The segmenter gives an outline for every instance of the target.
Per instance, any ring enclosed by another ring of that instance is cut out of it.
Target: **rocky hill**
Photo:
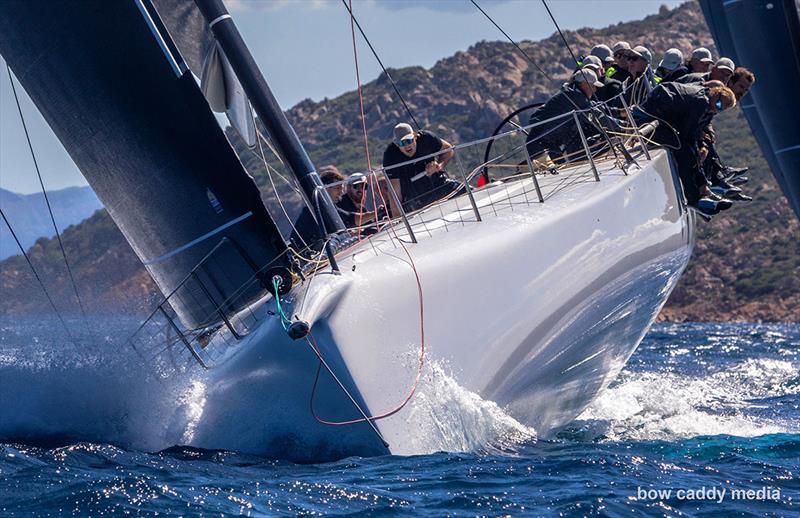
[[[738,108],[716,118],[722,156],[735,165],[750,165],[752,173],[748,191],[756,197],[755,202],[735,207],[709,224],[700,224],[695,257],[661,317],[676,320],[767,320],[800,321],[800,225],[778,190]],[[522,41],[521,46],[546,72],[550,80],[519,55],[509,42],[481,42],[436,63],[431,69],[412,67],[389,71],[421,125],[456,143],[487,136],[506,114],[518,106],[547,97],[569,74],[574,65],[557,34],[538,42]],[[133,310],[153,294],[153,284],[103,212],[82,225],[65,233],[65,240],[77,250],[83,283],[98,307]],[[356,91],[331,99],[301,101],[287,113],[316,164],[335,163],[347,172],[366,169]],[[597,42],[612,43],[620,39],[648,46],[656,57],[673,45],[687,52],[700,45],[714,47],[697,4],[689,3],[671,10],[662,7],[658,15],[601,29],[584,29],[564,34],[577,52],[584,52]],[[384,74],[363,87],[372,162],[378,163],[395,123],[409,119]],[[42,299],[19,257],[1,263],[0,284],[4,293],[0,306],[3,312],[27,311],[41,306]],[[42,239],[32,248],[32,255],[47,267],[65,301],[70,297],[58,268],[52,243]],[[262,188],[269,184],[255,156],[246,154],[246,164]]]
[[[6,215],[13,223],[15,231],[22,245],[27,249],[40,237],[54,237],[53,226],[46,208],[44,197],[41,193],[27,194],[19,194],[0,188],[0,205]],[[78,223],[92,215],[102,205],[90,187],[71,187],[47,193],[53,210],[55,219],[60,229]],[[3,225],[0,229],[0,260],[20,253],[8,229]]]

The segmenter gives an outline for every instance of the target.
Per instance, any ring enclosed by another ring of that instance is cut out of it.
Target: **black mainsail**
[[[797,105],[796,94],[800,78],[800,2],[793,0],[700,0],[705,18],[721,54],[732,58],[737,63],[744,62],[756,74],[756,82],[742,105],[745,115],[775,177],[798,217],[800,217],[800,109]]]
[[[118,1],[6,0],[0,3],[0,52],[163,292],[168,294],[206,257],[196,273],[218,305],[254,276],[254,271],[280,257],[287,247],[261,200],[259,190],[235,154],[179,52],[149,2],[141,0]],[[202,325],[215,318],[214,304],[188,285],[185,293],[177,292],[170,303],[188,326]],[[226,305],[226,310],[236,310],[249,301],[246,293]]]

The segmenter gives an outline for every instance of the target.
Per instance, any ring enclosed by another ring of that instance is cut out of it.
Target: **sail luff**
[[[215,118],[191,73],[178,74],[136,2],[85,1],[79,4],[69,1],[7,1],[0,2],[0,52],[14,71],[18,79],[108,211],[163,293],[169,293],[223,237],[239,246],[223,247],[203,272],[203,280],[214,287],[214,298],[224,300],[255,275],[251,262],[260,267],[282,256],[286,246],[261,200],[260,193],[252,177],[247,174]],[[201,326],[216,318],[213,302],[196,297],[197,287],[189,287],[171,303],[187,326]],[[231,305],[234,311],[262,292],[257,282]],[[166,43],[170,35],[159,33]]]

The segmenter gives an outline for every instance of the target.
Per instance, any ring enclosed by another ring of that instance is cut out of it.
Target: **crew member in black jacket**
[[[641,122],[660,120],[659,126],[653,137],[657,142],[679,148],[672,150],[678,169],[687,203],[708,215],[713,215],[730,207],[732,202],[723,198],[715,197],[710,190],[708,181],[703,173],[701,163],[705,157],[700,155],[703,133],[713,115],[735,105],[736,99],[732,91],[723,85],[709,88],[703,85],[672,83],[661,83],[640,106],[634,109],[634,116]],[[673,131],[677,131],[677,142]]]
[[[573,118],[568,116],[547,122],[550,119],[578,110],[591,112],[594,118],[606,127],[619,128],[619,121],[608,116],[599,104],[591,101],[598,87],[603,86],[592,68],[583,68],[574,73],[569,83],[565,83],[557,93],[531,115],[529,124],[542,123],[529,129],[526,145],[531,158],[535,158],[546,152],[555,163],[562,163],[570,160],[567,156],[581,149],[582,144]],[[579,118],[586,137],[599,133],[596,127],[588,121],[587,113],[581,113]]]

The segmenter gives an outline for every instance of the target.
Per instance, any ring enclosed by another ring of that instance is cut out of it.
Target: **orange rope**
[[[370,174],[369,181],[370,190],[373,200],[377,199],[375,191],[375,179],[371,162],[365,116],[363,95],[361,82],[355,32],[355,18],[353,13],[352,0],[349,0],[349,8],[354,59],[360,108],[360,115],[362,126],[365,154],[367,163],[367,167]],[[357,228],[359,242],[361,238],[362,215],[366,197],[364,196],[361,201],[359,209],[358,223]],[[376,226],[378,223],[378,214],[377,203],[373,202],[375,220]],[[385,208],[386,202],[383,198],[383,194],[378,187],[378,193]]]
[[[420,330],[421,344],[418,368],[415,380],[404,400],[399,405],[388,411],[378,415],[344,421],[330,421],[320,418],[315,411],[314,404],[315,395],[320,373],[322,362],[319,363],[315,377],[309,402],[310,410],[314,418],[322,424],[338,426],[343,425],[349,425],[367,421],[374,421],[389,417],[397,413],[404,408],[414,395],[418,387],[424,367],[425,353],[424,302],[423,290],[418,272],[416,266],[410,253],[402,241],[398,239],[400,244],[408,256],[412,269],[414,273],[417,286],[419,303]],[[321,352],[310,330],[306,340],[321,356]]]

